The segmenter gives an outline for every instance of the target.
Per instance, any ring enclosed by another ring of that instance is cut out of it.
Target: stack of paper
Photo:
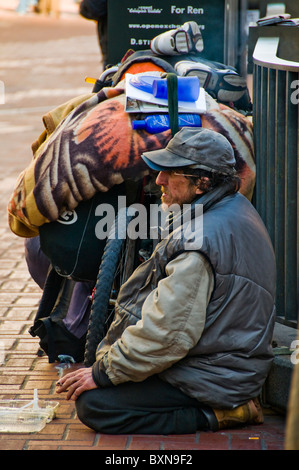
[[[126,74],[126,112],[131,113],[155,113],[168,112],[168,100],[157,98],[151,93],[146,92],[139,89],[130,84],[130,79],[137,75]],[[196,102],[178,101],[178,109],[179,113],[187,113],[202,114],[206,112],[206,107],[205,92],[203,88],[200,88],[199,96]],[[144,75],[157,76],[157,78],[161,78],[161,72],[148,72],[139,75]]]

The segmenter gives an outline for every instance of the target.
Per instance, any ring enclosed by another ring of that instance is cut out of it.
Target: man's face
[[[156,184],[161,186],[162,195],[161,197],[162,203],[166,204],[168,207],[174,204],[177,204],[182,207],[183,204],[191,203],[196,196],[202,192],[188,179],[185,176],[181,175],[179,171],[174,170],[172,171],[161,171],[158,175],[156,179]]]

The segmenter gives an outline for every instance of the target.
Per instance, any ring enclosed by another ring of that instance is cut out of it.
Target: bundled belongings
[[[56,221],[64,211],[75,209],[79,203],[90,199],[98,192],[105,192],[128,179],[140,179],[149,172],[140,156],[143,152],[165,147],[172,136],[169,130],[151,135],[145,129],[137,130],[132,129],[132,121],[137,117],[125,111],[125,80],[121,80],[115,87],[104,88],[99,92],[82,98],[83,102],[70,111],[64,119],[56,125],[56,129],[50,128],[50,133],[45,133],[34,146],[34,157],[30,164],[20,175],[9,203],[9,224],[12,231],[19,236],[28,237],[39,235],[39,227],[46,223]],[[228,106],[218,103],[205,91],[206,105],[206,112],[201,115],[202,126],[210,128],[225,135],[233,146],[237,162],[237,169],[242,182],[241,192],[251,199],[255,182],[255,169],[252,128],[251,120]],[[130,62],[126,71],[139,70],[140,56],[137,61]],[[52,115],[58,114],[56,109],[43,119],[45,123],[54,122]],[[148,61],[146,57],[142,57],[141,70]],[[67,103],[64,108],[71,109],[71,104]]]
[[[62,354],[71,354],[77,362],[83,359],[87,323],[76,340],[70,333],[68,316],[68,303],[74,294],[74,281],[77,287],[86,282],[91,289],[95,283],[106,241],[95,236],[95,227],[99,219],[94,211],[97,206],[108,203],[116,208],[118,196],[125,196],[129,203],[138,200],[138,194],[149,174],[149,169],[141,157],[144,152],[165,148],[176,129],[193,116],[194,125],[205,127],[224,135],[232,145],[235,155],[237,173],[241,180],[240,192],[251,200],[255,183],[255,168],[252,123],[246,112],[239,112],[235,104],[243,100],[243,111],[248,111],[247,88],[237,72],[223,65],[201,60],[197,53],[181,55],[161,56],[149,51],[131,52],[110,75],[105,74],[105,80],[98,80],[92,93],[74,98],[51,111],[42,118],[46,129],[32,145],[33,159],[20,175],[10,199],[8,207],[10,229],[18,236],[31,239],[37,238],[41,248],[49,263],[49,273],[39,311],[31,333],[40,336],[42,347],[54,362]],[[144,83],[144,76],[155,76],[161,81],[171,77],[176,79],[167,81],[166,103],[133,100],[126,91],[130,77],[136,77],[133,83]],[[177,76],[199,79],[196,96],[186,109],[182,108],[173,90],[177,90]],[[154,128],[141,124],[150,117],[156,119]],[[200,38],[196,36],[196,47],[201,47]],[[87,315],[90,309],[90,301],[86,303]],[[189,117],[183,119],[183,110]],[[64,304],[62,309],[59,305],[59,299]],[[186,35],[190,34],[190,30],[185,28]]]

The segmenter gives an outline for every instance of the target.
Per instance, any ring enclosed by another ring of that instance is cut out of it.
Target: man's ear
[[[198,181],[197,185],[196,194],[201,194],[204,192],[208,191],[209,187],[210,189],[211,182],[210,184],[210,180],[208,177],[202,176]]]

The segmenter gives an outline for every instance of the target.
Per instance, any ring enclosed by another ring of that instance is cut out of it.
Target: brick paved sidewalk
[[[55,384],[58,378],[57,365],[48,363],[47,357],[37,357],[38,341],[29,335],[28,330],[32,323],[41,296],[41,292],[28,273],[23,254],[23,241],[10,233],[3,213],[0,231],[1,236],[0,251],[0,340],[2,364],[0,366],[0,399],[33,399],[33,389],[37,388],[40,398],[60,401],[57,417],[38,433],[24,434],[12,434],[0,433],[0,450],[92,450],[147,450],[201,450],[278,450],[284,447],[284,418],[267,409],[263,426],[252,426],[230,431],[211,433],[200,432],[190,435],[171,436],[115,435],[102,435],[88,429],[77,419],[73,402],[69,402],[60,395],[55,395]]]

